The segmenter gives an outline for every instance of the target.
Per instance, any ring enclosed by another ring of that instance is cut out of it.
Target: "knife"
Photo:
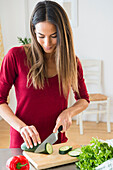
[[[37,148],[34,152],[36,153],[43,152],[45,149],[45,144],[47,143],[54,144],[58,139],[58,134],[61,130],[62,132],[63,127],[62,129],[62,126],[60,126],[57,131],[56,133],[53,133],[44,140]]]

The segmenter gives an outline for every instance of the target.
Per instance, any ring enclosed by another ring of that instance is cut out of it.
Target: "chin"
[[[45,51],[45,53],[50,54],[54,51]]]
[[[49,54],[54,52],[55,49],[52,49],[48,50],[44,50],[44,52]]]
[[[53,53],[55,51],[56,47],[56,46],[51,47],[53,48],[47,49],[43,48],[44,52],[48,54]]]

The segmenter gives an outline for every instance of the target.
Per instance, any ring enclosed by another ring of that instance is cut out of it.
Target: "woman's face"
[[[45,52],[46,53],[51,53],[55,50],[57,43],[57,35],[56,26],[53,24],[47,21],[45,21],[43,22],[37,23],[35,26],[35,31],[38,43],[40,44]]]

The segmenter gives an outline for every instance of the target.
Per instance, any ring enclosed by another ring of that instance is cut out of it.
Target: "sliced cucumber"
[[[35,147],[33,143],[33,148],[27,148],[26,143],[25,145],[25,141],[21,146],[21,149],[25,151],[32,152],[34,152],[40,144],[36,144],[38,145],[36,146]]]
[[[72,146],[63,146],[59,148],[59,153],[61,154],[65,154],[72,150]]]
[[[53,153],[53,147],[50,143],[46,143],[45,146],[45,151],[42,153],[51,154]]]
[[[75,149],[74,149],[68,152],[68,155],[74,157],[78,157],[79,156],[81,152],[81,148],[77,148]]]

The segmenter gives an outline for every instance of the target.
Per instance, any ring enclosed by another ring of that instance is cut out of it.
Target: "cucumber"
[[[33,148],[27,148],[27,147],[25,143],[25,142],[21,145],[21,149],[25,151],[31,152],[35,152],[35,151],[40,144],[36,144],[38,145],[36,146],[35,147],[33,143]],[[50,143],[46,143],[45,146],[45,150],[42,152],[40,153],[52,154],[53,152],[53,148],[51,144]]]
[[[67,154],[68,152],[72,150],[72,146],[63,146],[59,148],[59,154]]]
[[[53,147],[50,143],[46,143],[45,146],[45,151],[41,152],[47,154],[52,154],[53,152]]]
[[[32,152],[34,152],[40,144],[36,144],[38,145],[36,146],[35,147],[33,143],[33,148],[27,148],[26,143],[25,145],[25,141],[21,146],[21,149],[25,151]]]
[[[68,152],[68,155],[74,157],[78,157],[79,156],[81,152],[81,148],[77,148],[75,149],[74,149]]]

